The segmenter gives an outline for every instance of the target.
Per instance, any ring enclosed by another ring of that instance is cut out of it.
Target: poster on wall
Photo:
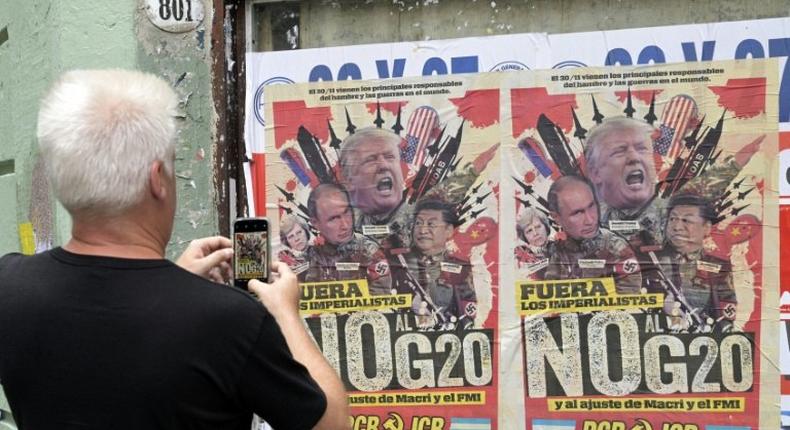
[[[686,62],[696,67],[705,65],[711,60],[772,57],[779,72],[775,92],[770,94],[779,107],[770,123],[779,127],[779,170],[765,168],[763,175],[773,174],[778,183],[761,196],[768,199],[778,188],[781,211],[778,224],[783,232],[790,226],[790,138],[790,69],[786,58],[790,51],[790,18],[771,19],[629,29],[583,33],[513,35],[299,50],[295,51],[247,54],[247,112],[258,113],[247,116],[246,140],[253,162],[250,207],[259,206],[258,214],[262,216],[269,202],[269,215],[281,211],[271,198],[271,192],[280,193],[277,189],[266,184],[264,147],[269,148],[270,134],[264,139],[264,87],[267,100],[270,90],[281,83],[349,80],[435,75],[448,76],[490,71],[516,71],[526,69],[552,69],[562,71],[584,66],[635,65]],[[761,363],[760,372],[781,370],[780,383],[759,389],[775,388],[782,393],[763,399],[766,405],[782,404],[782,425],[790,427],[790,349],[786,334],[786,320],[790,320],[790,282],[788,282],[790,247],[781,245],[776,264],[782,271],[781,282],[770,283],[763,278],[762,306],[774,309],[779,307],[783,315],[780,327],[777,316],[772,321],[764,314],[760,333],[769,336],[782,352]],[[505,400],[498,403],[501,428],[521,429],[525,420],[524,396],[514,397],[511,393],[523,391],[523,380],[506,376],[497,382]],[[501,200],[503,216],[514,217],[509,222],[516,223],[523,209],[509,206],[519,204],[515,197],[521,186],[505,174],[500,185],[510,190],[501,195],[514,197]],[[500,327],[519,325],[521,319],[512,305],[500,307]],[[520,330],[499,331],[500,345],[510,353],[509,345],[520,342]],[[522,371],[523,366],[514,359],[497,362],[502,374],[510,375]],[[515,296],[515,276],[500,284],[500,295],[509,299]],[[510,94],[506,91],[502,96],[502,116],[507,118]],[[631,102],[635,108],[644,108],[645,102],[634,95]],[[512,234],[503,235],[509,241],[518,240],[516,247],[527,243]],[[705,118],[705,127],[716,126],[715,115]],[[592,129],[590,119],[579,116],[582,127]],[[655,113],[659,118],[653,124],[661,124],[662,105],[658,104]],[[742,245],[733,247],[736,253],[756,249]],[[519,143],[512,130],[505,130],[503,134]],[[712,231],[733,221],[721,221],[712,226]],[[516,257],[513,249],[501,250],[501,254]],[[773,250],[762,257],[775,258],[777,253]],[[762,220],[764,226],[775,227],[767,218]],[[723,135],[729,133],[725,116]],[[743,306],[743,301],[737,293],[738,307]],[[590,109],[588,101],[578,109]],[[771,238],[788,235],[773,232]],[[503,152],[506,161],[514,154]],[[686,134],[695,131],[686,124]],[[576,91],[595,89],[579,86]],[[509,269],[503,272],[504,277],[511,276]],[[521,263],[521,272],[529,270]],[[664,156],[665,161],[678,155]],[[700,102],[695,100],[698,115]],[[731,229],[741,235],[742,229]],[[506,258],[500,264],[511,264]],[[736,316],[747,315],[737,310]],[[782,296],[775,294],[778,287]],[[752,198],[753,192],[744,199]]]
[[[391,81],[359,81],[271,87],[266,96],[267,149],[266,156],[267,204],[278,207],[274,234],[280,236],[280,247],[272,251],[298,274],[302,291],[301,312],[316,342],[347,386],[354,429],[494,429],[498,427],[498,299],[500,87],[496,74],[437,77]]]
[[[757,429],[777,426],[775,402],[764,397],[775,393],[775,351],[774,326],[777,316],[777,202],[774,164],[777,154],[777,89],[775,61],[742,61],[621,68],[587,68],[509,74],[504,85],[511,114],[502,122],[509,139],[503,141],[503,166],[501,235],[516,235],[516,244],[502,251],[501,327],[521,326],[521,341],[503,344],[502,357],[521,357],[501,364],[503,368],[521,367],[523,378],[524,418],[521,429]]]
[[[247,53],[246,102],[245,139],[249,159],[262,159],[252,165],[251,174],[260,176],[252,183],[259,198],[257,211],[262,216],[265,190],[262,171],[257,166],[264,166],[265,130],[264,111],[265,89],[281,84],[310,82],[394,78],[487,72],[569,68],[593,66],[636,65],[756,58],[776,58],[780,77],[779,90],[779,131],[790,132],[790,68],[786,59],[790,53],[790,18],[767,19],[695,24],[560,34],[528,33],[440,40],[389,43],[254,53]],[[790,180],[783,176],[779,178],[785,203],[790,209]],[[790,168],[790,156],[783,158],[783,168]],[[255,207],[255,198],[251,192],[249,207]],[[781,148],[790,154],[789,143]]]
[[[266,213],[265,154],[268,150],[264,109],[270,89],[278,85],[297,83],[400,78],[409,77],[459,75],[501,71],[528,70],[547,63],[549,59],[537,57],[548,53],[548,36],[544,33],[524,33],[518,35],[518,42],[513,41],[513,35],[506,35],[445,40],[430,40],[319,48],[247,54],[246,103],[245,140],[248,159],[253,160],[250,165],[251,187],[253,192],[248,194],[248,204],[251,214],[262,216]]]

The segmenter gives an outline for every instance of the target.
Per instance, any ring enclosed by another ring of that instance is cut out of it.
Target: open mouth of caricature
[[[636,185],[641,186],[645,180],[645,174],[641,169],[639,170],[632,171],[626,175],[625,180],[626,184],[630,186]]]
[[[393,188],[393,182],[392,178],[388,177],[380,179],[377,183],[376,188],[378,191],[387,192],[392,190]]]

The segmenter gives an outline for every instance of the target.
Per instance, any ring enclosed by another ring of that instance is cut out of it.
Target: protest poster
[[[498,335],[499,192],[500,88],[497,74],[376,81],[354,81],[269,87],[266,96],[266,163],[267,204],[277,206],[277,219],[269,219],[281,241],[272,251],[298,274],[302,291],[301,312],[317,344],[346,384],[354,429],[431,429],[498,428]]]
[[[777,99],[776,64],[771,61],[741,61],[624,68],[585,68],[508,74],[502,100],[511,113],[504,118],[503,166],[500,232],[503,237],[517,235],[517,243],[501,249],[500,328],[520,326],[521,342],[503,342],[501,372],[522,370],[523,421],[506,428],[549,429],[752,429],[777,427],[776,332],[778,289],[778,206],[775,162],[777,155]],[[518,385],[503,380],[500,389],[512,400]],[[512,335],[500,329],[502,338]]]

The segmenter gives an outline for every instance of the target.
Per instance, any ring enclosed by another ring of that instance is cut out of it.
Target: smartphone
[[[235,221],[233,231],[234,261],[234,285],[243,289],[247,289],[247,284],[250,279],[257,279],[263,282],[269,282],[270,258],[270,231],[268,219],[262,218],[242,218]]]

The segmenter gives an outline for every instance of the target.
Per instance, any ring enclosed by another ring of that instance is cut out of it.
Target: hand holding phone
[[[192,241],[177,260],[176,264],[189,271],[197,275],[218,283],[227,283],[231,280],[232,272],[231,268],[232,250],[232,243],[228,238],[220,236],[214,236],[197,239]]]
[[[263,282],[270,282],[270,235],[268,219],[262,218],[242,218],[234,222],[233,242],[234,246],[234,285],[247,290],[247,283],[252,279],[257,279]]]
[[[271,267],[272,279],[269,283],[249,282],[250,289],[275,318],[278,322],[282,322],[286,321],[290,318],[300,318],[299,313],[299,303],[301,292],[296,276],[290,269],[287,264],[280,262],[272,262]]]

